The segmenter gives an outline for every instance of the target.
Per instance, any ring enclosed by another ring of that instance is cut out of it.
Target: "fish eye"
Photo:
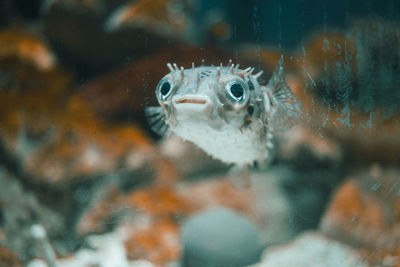
[[[157,86],[158,94],[157,94],[160,100],[164,101],[165,100],[171,95],[173,87],[172,82],[168,80],[161,80]]]
[[[244,83],[243,82],[234,80],[226,84],[225,88],[226,90],[226,92],[229,98],[234,101],[240,103],[244,101],[246,97],[246,88]]]
[[[243,86],[237,83],[236,83],[232,85],[231,84],[230,91],[234,97],[239,98],[243,97],[244,91],[244,90]]]
[[[171,86],[169,82],[164,82],[161,87],[160,92],[163,96],[169,95],[167,94],[170,92]]]

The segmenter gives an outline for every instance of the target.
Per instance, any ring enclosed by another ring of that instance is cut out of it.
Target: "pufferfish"
[[[281,58],[274,72],[266,85],[262,85],[259,81],[263,71],[253,74],[254,68],[241,69],[230,61],[227,66],[204,66],[195,67],[193,63],[190,69],[179,68],[176,64],[167,64],[170,72],[159,81],[155,93],[160,106],[146,108],[146,116],[150,125],[155,132],[162,135],[172,132],[184,140],[189,140],[214,158],[228,164],[233,164],[240,168],[255,164],[265,167],[273,157],[275,135],[281,131],[289,128],[298,119],[302,112],[301,104],[286,82],[283,67],[283,58]]]

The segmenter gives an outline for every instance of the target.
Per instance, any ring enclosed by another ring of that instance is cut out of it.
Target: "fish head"
[[[232,66],[203,66],[189,69],[185,69],[170,65],[171,72],[162,78],[158,84],[156,89],[156,93],[158,101],[163,110],[166,122],[170,127],[172,131],[179,132],[180,126],[191,127],[194,132],[197,127],[206,127],[215,130],[228,127],[232,130],[239,130],[245,124],[251,123],[252,119],[255,114],[260,114],[263,107],[262,103],[257,102],[256,99],[260,100],[262,96],[260,86],[257,81],[257,76],[251,74],[252,69],[241,70],[237,67]]]

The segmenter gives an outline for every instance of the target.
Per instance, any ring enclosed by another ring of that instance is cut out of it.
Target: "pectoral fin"
[[[145,115],[148,122],[152,130],[156,133],[161,136],[164,136],[167,132],[169,128],[165,121],[165,116],[161,107],[147,107],[145,110]]]
[[[266,86],[261,88],[264,93],[266,109],[267,114],[266,115],[268,125],[273,128],[274,131],[282,131],[287,129],[296,124],[301,120],[303,112],[301,103],[295,95],[294,95],[286,81],[283,66],[283,58],[282,56],[271,78]]]

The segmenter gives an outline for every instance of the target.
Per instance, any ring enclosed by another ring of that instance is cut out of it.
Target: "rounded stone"
[[[243,266],[255,263],[259,261],[263,247],[260,242],[258,230],[255,225],[243,216],[231,210],[223,208],[214,208],[202,212],[195,215],[184,223],[182,233],[182,241],[184,250],[182,262],[184,267],[210,267],[223,266],[236,267]]]

